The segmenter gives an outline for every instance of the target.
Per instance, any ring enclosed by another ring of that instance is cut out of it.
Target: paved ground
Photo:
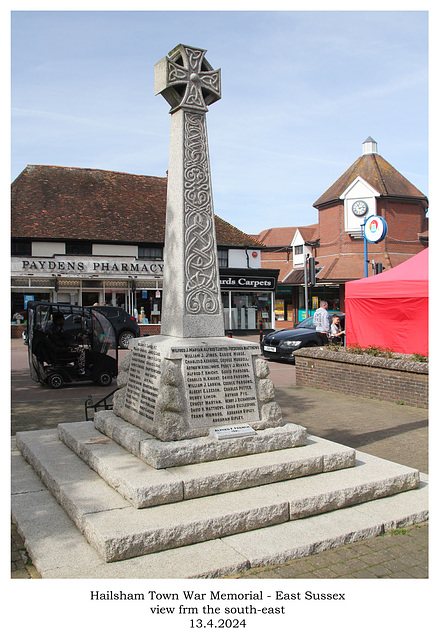
[[[428,578],[428,522],[405,529],[400,529],[380,536],[322,552],[305,558],[293,560],[281,565],[266,568],[250,570],[234,577],[238,579],[331,579],[336,578],[349,579],[392,578],[396,579],[413,578]]]
[[[428,410],[371,399],[356,397],[315,389],[295,386],[295,366],[270,362],[271,376],[276,386],[277,399],[287,420],[307,427],[309,433],[356,448],[367,453],[416,468],[428,474]],[[304,578],[428,578],[428,523],[324,552],[302,559],[293,560],[278,567],[252,570],[231,578],[247,579]],[[41,386],[31,380],[27,370],[27,356],[21,340],[12,340],[11,352],[12,368],[12,436],[18,431],[55,428],[59,422],[70,422],[85,419],[84,402],[90,394],[97,399],[109,392],[92,384],[77,385],[58,390],[52,390]],[[12,525],[12,551],[11,562],[13,578],[39,578],[38,574],[27,556],[24,545],[14,525]]]

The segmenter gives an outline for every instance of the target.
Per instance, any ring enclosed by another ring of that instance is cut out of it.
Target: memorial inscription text
[[[252,355],[260,350],[255,344],[246,346],[213,346],[176,348],[172,349],[173,357],[182,358],[183,366],[183,374],[186,379],[188,394],[188,418],[194,423],[208,419],[212,424],[231,423],[246,421],[256,421],[260,419],[257,400],[252,359]]]
[[[155,345],[139,345],[132,353],[125,403],[126,407],[149,419],[153,420],[156,402],[158,394],[158,384],[160,377],[161,370],[160,363],[161,365],[160,355]]]

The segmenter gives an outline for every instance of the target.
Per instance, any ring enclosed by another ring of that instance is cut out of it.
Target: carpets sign
[[[272,277],[259,277],[236,275],[228,275],[226,276],[220,276],[220,284],[222,289],[227,290],[274,290],[276,285],[276,279]]]

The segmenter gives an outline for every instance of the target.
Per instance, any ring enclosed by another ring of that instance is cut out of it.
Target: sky
[[[45,11],[11,10],[11,177],[12,181],[30,164],[82,167],[165,177],[168,163],[170,124],[169,106],[162,96],[154,96],[154,64],[180,43],[206,49],[206,58],[214,69],[221,68],[222,99],[209,107],[207,122],[215,214],[246,233],[256,234],[270,227],[306,225],[317,222],[317,211],[312,205],[362,153],[362,143],[370,136],[378,143],[378,152],[428,197],[428,11],[420,11],[148,11]]]

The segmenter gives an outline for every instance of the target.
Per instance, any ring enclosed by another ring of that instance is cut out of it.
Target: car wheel
[[[128,347],[129,341],[134,338],[135,338],[135,336],[132,332],[128,331],[122,331],[120,335],[119,336],[119,346],[123,349],[127,349]]]
[[[48,377],[47,382],[48,386],[53,389],[57,389],[61,388],[64,384],[64,380],[62,376],[58,373],[53,373]]]
[[[97,379],[97,383],[101,386],[108,386],[111,384],[112,380],[112,376],[108,371],[104,371],[99,374],[99,375]]]

